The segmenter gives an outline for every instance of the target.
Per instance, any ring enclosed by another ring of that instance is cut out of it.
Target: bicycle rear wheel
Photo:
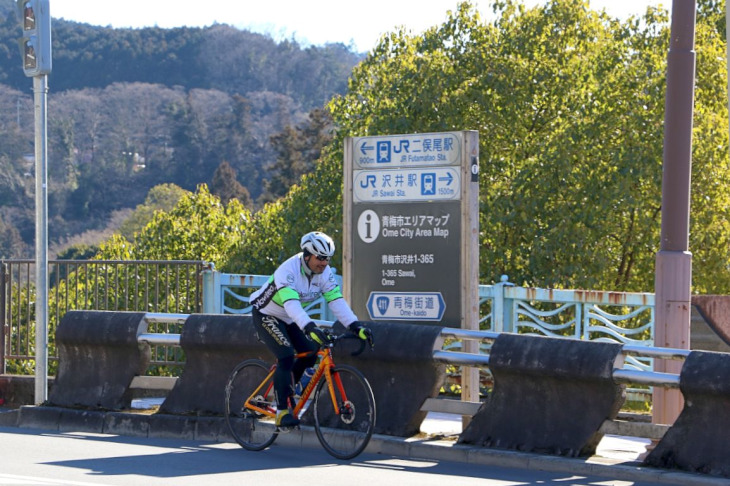
[[[332,373],[334,396],[331,395],[326,379],[321,380],[316,389],[313,407],[316,434],[320,442],[327,452],[338,459],[347,460],[359,455],[366,447],[373,433],[376,415],[374,396],[370,385],[360,371],[353,367],[346,365],[339,365],[333,368]],[[333,399],[337,404],[339,408],[339,414],[335,413]]]
[[[237,365],[229,377],[225,390],[225,408],[224,415],[230,432],[237,443],[247,450],[258,451],[269,447],[274,441],[278,434],[275,424],[275,419],[257,411],[246,408],[244,403],[249,397],[254,396],[250,403],[258,407],[276,413],[276,406],[272,377],[263,382],[271,370],[263,361],[256,359],[249,359]]]

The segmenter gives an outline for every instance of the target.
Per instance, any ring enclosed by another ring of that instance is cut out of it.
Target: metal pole
[[[660,250],[657,254],[655,279],[656,307],[655,346],[683,349],[689,349],[689,337],[691,306],[692,255],[689,251],[689,226],[693,109],[695,66],[695,55],[694,48],[696,5],[695,0],[674,0],[672,4],[670,43],[668,57],[663,161],[661,236]],[[683,405],[682,394],[677,390],[655,389],[653,400],[653,423],[672,424],[680,413]],[[654,368],[656,372],[667,372],[680,373],[681,363],[656,359]]]
[[[6,341],[5,337],[6,333],[6,324],[7,314],[6,299],[7,291],[6,287],[7,281],[6,277],[7,273],[7,264],[1,262],[0,267],[0,374],[5,374],[6,370],[5,351]]]
[[[47,96],[48,90],[47,75],[33,76],[35,124],[35,180],[36,228],[35,235],[36,267],[36,299],[35,310],[36,314],[35,361],[35,404],[41,404],[47,400],[48,392],[48,236],[47,227],[48,223],[47,184]]]

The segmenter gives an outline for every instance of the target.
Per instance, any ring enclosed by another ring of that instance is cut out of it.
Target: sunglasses
[[[315,255],[317,259],[317,260],[322,261],[330,261],[331,257]]]

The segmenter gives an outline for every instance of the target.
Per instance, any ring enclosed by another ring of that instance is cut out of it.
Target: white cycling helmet
[[[332,257],[335,252],[335,245],[333,240],[327,235],[321,232],[315,231],[306,234],[302,237],[300,245],[301,249],[305,250],[314,255],[325,257]]]

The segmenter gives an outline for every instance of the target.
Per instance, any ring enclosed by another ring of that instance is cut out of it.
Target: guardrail
[[[456,443],[572,457],[593,455],[602,435],[608,433],[661,440],[645,459],[646,464],[730,477],[726,454],[730,447],[730,354],[638,346],[505,332],[501,333],[454,329],[384,321],[370,323],[378,345],[371,353],[355,357],[344,351],[338,358],[341,364],[357,366],[369,378],[374,392],[384,403],[375,433],[407,437],[417,433],[427,411],[441,411],[470,416]],[[180,346],[187,356],[182,377],[171,383],[155,421],[166,421],[165,415],[197,416],[211,424],[208,417],[223,414],[220,393],[230,370],[244,358],[267,355],[266,347],[256,338],[252,316],[126,312],[76,311],[67,313],[58,328],[59,372],[48,402],[59,407],[123,410],[130,406],[130,385],[150,361],[149,349],[139,343]],[[622,421],[618,413],[625,399],[625,383],[641,383],[653,386],[678,387],[686,400],[680,416],[671,426]],[[445,363],[488,368],[495,381],[487,399],[480,403],[436,399],[444,381]],[[617,368],[630,356],[684,360],[679,375]],[[461,353],[442,350],[447,338],[491,342],[490,353]],[[149,327],[170,323],[183,329],[182,334],[147,332]]]
[[[614,368],[613,373],[613,379],[618,384],[632,384],[679,388],[679,375],[674,374],[632,369],[622,369]],[[683,360],[690,354],[689,350],[630,345],[622,345],[622,352],[625,356],[677,360]],[[489,354],[485,353],[480,354],[438,350],[434,350],[433,357],[435,361],[453,365],[479,367],[489,367]],[[441,332],[441,337],[462,340],[475,340],[481,343],[494,341],[500,334],[495,332],[444,328]],[[147,343],[151,345],[180,346],[180,334],[150,333],[140,333],[137,338],[139,343]],[[190,315],[184,314],[173,314],[147,313],[143,319],[148,323],[173,323],[182,324]],[[314,320],[319,325],[331,326],[333,322],[320,320]]]
[[[613,377],[616,383],[625,384],[635,384],[675,388],[679,387],[679,375],[632,369],[614,369]],[[690,351],[677,349],[630,345],[622,345],[622,353],[626,356],[678,360],[683,360],[689,355]],[[489,367],[489,355],[447,351],[434,351],[434,359],[447,364],[482,367]],[[480,331],[444,328],[441,334],[443,338],[450,338],[462,340],[468,339],[486,342],[494,341],[500,333]]]
[[[660,386],[666,388],[679,388],[680,376],[675,374],[655,372],[646,370],[613,368],[612,377],[615,384]],[[606,434],[640,437],[658,440],[664,436],[670,426],[608,419],[602,424],[600,432]],[[474,417],[482,403],[477,402],[468,402],[452,399],[432,399],[426,400],[422,407],[423,411],[457,414],[468,417]],[[683,360],[690,354],[689,350],[623,344],[620,350],[625,358],[629,356],[660,359]],[[486,353],[477,354],[438,350],[434,350],[433,356],[435,361],[457,366],[470,366],[480,368],[489,368],[490,355]],[[448,328],[444,328],[441,333],[441,337],[459,340],[475,340],[483,344],[495,341],[501,333]]]
[[[616,384],[659,386],[667,388],[679,388],[680,375],[642,370],[613,368],[612,378]],[[649,438],[656,440],[661,439],[668,429],[668,426],[645,423],[634,423],[617,420],[606,420],[600,429],[602,433]],[[467,366],[483,369],[489,367],[490,354],[483,352],[478,354],[444,350],[433,350],[433,361],[458,366]],[[471,417],[475,415],[481,404],[480,402],[467,402],[455,399],[432,399],[425,400],[421,410],[429,412],[437,412]],[[685,350],[624,344],[621,349],[622,355],[644,358],[683,360],[688,356],[690,351]],[[474,340],[486,344],[493,342],[501,334],[496,332],[443,328],[440,336],[445,339],[464,340]],[[131,388],[166,390],[172,389],[177,378],[155,377],[140,377],[134,377]],[[180,334],[142,333],[137,336],[137,342],[163,346],[180,346]],[[150,313],[145,315],[144,320],[149,323],[176,323],[181,324],[188,318],[187,314],[168,314]],[[333,322],[321,320],[314,320],[318,325],[331,326]]]

